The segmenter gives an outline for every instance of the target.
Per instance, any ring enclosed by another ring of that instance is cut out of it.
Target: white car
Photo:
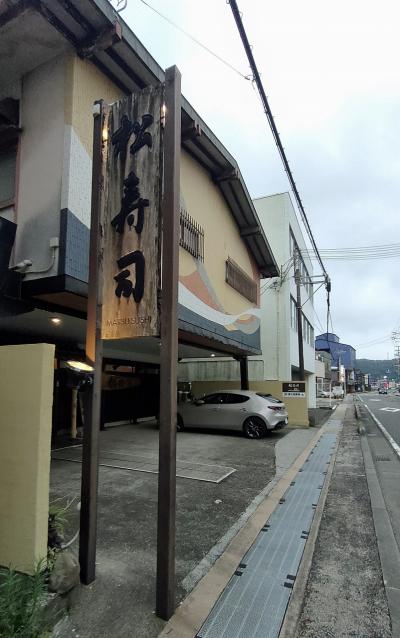
[[[233,390],[224,390],[207,395],[188,403],[178,403],[177,429],[182,430],[188,427],[196,427],[227,429],[241,429],[246,437],[257,439],[264,437],[268,430],[280,429],[288,424],[288,414],[284,403],[271,395],[253,391]]]
[[[317,396],[319,397],[317,398],[332,398],[333,394],[332,393],[328,391],[322,391],[324,390],[320,391],[319,391]]]

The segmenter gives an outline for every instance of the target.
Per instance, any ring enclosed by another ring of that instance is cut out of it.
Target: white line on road
[[[382,407],[384,408],[380,408],[381,411],[394,412],[399,412],[400,410],[400,408]]]
[[[399,458],[400,458],[400,447],[394,440],[383,425],[382,424],[375,416],[370,409],[366,403],[364,401],[364,404],[373,419],[385,437],[388,441]]]

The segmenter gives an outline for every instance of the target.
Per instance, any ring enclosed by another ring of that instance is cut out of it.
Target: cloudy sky
[[[400,243],[398,209],[400,198],[400,48],[398,34],[400,11],[395,0],[338,0],[330,4],[316,0],[278,0],[242,0],[239,4],[248,36],[283,143],[319,249],[367,246]],[[153,12],[140,0],[128,0],[128,6],[121,15],[161,66],[177,65],[182,73],[182,90],[185,96],[237,160],[252,196],[257,197],[290,190],[254,86],[201,48]],[[400,256],[395,259],[351,261],[323,260],[332,281],[332,328],[341,341],[356,346],[358,357],[385,358],[393,356],[392,331],[400,328]],[[224,0],[149,0],[149,4],[187,31],[245,75],[251,73],[229,6]],[[326,330],[325,292],[316,293],[316,334]]]

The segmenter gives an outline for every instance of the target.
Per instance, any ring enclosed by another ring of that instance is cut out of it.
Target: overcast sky
[[[400,243],[398,213],[400,198],[400,51],[398,31],[400,12],[394,0],[338,0],[330,4],[317,0],[278,0],[240,0],[244,23],[275,119],[319,249]],[[252,198],[290,190],[254,85],[225,66],[154,13],[139,0],[128,0],[128,5],[121,15],[159,64],[164,67],[176,64],[182,73],[182,92],[238,162]],[[399,259],[355,262],[323,261],[332,281],[332,310],[333,330],[343,342],[357,347],[357,357],[384,358],[393,356],[392,331],[400,327]],[[223,0],[149,0],[149,4],[167,16],[247,76],[250,71],[229,5]],[[316,334],[326,330],[325,293],[321,290],[316,296]],[[360,346],[378,339],[378,345]]]

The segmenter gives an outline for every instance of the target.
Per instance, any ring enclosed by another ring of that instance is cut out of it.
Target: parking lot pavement
[[[131,453],[152,457],[157,454],[158,432],[154,423],[139,423],[110,429],[101,433],[101,453],[108,455],[109,465],[100,468],[99,481],[99,504],[97,578],[93,585],[80,588],[77,599],[70,616],[60,626],[56,635],[60,637],[80,636],[102,638],[114,637],[150,638],[157,636],[164,623],[154,615],[157,499],[157,475],[150,472],[115,467]],[[183,599],[195,582],[195,578],[187,578],[226,534],[273,478],[275,474],[275,445],[291,429],[284,429],[261,440],[244,439],[239,432],[180,432],[177,438],[177,457],[182,462],[233,468],[234,472],[218,483],[186,478],[177,478],[177,533],[176,552],[177,602]],[[79,499],[81,466],[77,459],[67,461],[53,459],[51,498]],[[70,532],[77,528],[78,514],[73,505],[71,511]],[[222,552],[224,548],[222,543],[218,551]]]

